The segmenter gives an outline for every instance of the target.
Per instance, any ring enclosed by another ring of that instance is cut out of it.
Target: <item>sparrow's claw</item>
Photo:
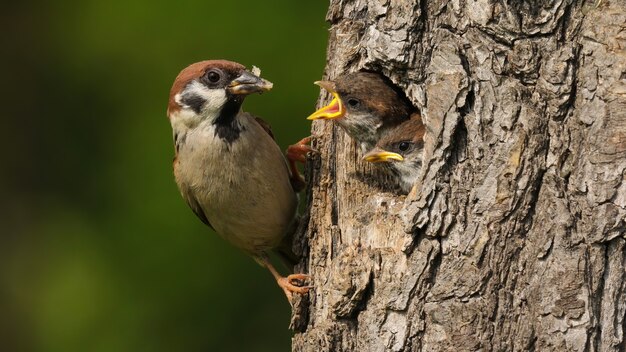
[[[309,153],[317,153],[319,152],[307,144],[310,143],[312,137],[310,136],[305,138],[304,138],[294,144],[289,146],[286,153],[287,155],[287,159],[291,161],[296,161],[304,163]]]
[[[296,161],[297,162],[305,163],[309,153],[319,153],[307,144],[311,142],[311,136],[299,140],[296,144],[291,145],[287,148],[286,155],[289,162],[289,166],[291,173],[291,182],[294,189],[297,192],[301,191],[306,185],[305,179],[300,173],[296,165]]]
[[[298,287],[308,289],[313,287],[311,286],[302,286],[302,283],[309,280],[310,276],[306,274],[303,274],[300,273],[296,274],[292,274],[286,277],[286,278],[290,283],[295,285]]]
[[[259,261],[259,263],[267,267],[268,269],[274,277],[277,283],[283,290],[290,304],[292,304],[293,300],[293,293],[304,294],[308,292],[313,286],[305,286],[304,281],[308,280],[311,276],[304,274],[293,274],[286,277],[282,276],[278,272],[271,263],[265,253],[262,253],[258,256],[254,258]]]
[[[276,279],[278,284],[284,291],[290,303],[292,302],[294,292],[296,293],[303,294],[307,293],[313,286],[303,286],[302,282],[309,279],[311,276],[304,274],[293,274],[286,277],[280,277]]]

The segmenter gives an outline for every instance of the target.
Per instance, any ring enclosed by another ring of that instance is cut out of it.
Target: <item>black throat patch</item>
[[[219,116],[214,120],[215,134],[216,135],[230,145],[236,140],[238,139],[242,129],[242,127],[236,119],[236,117],[243,101],[238,97],[229,97],[225,105],[223,106]]]

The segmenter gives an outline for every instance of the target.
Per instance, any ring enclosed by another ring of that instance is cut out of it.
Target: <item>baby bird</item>
[[[334,97],[328,105],[321,108],[308,117],[309,121],[319,119],[334,120],[349,136],[357,141],[363,153],[372,149],[383,135],[390,129],[407,120],[415,110],[410,101],[390,82],[380,74],[369,72],[356,72],[340,76],[332,81],[317,81],[316,84],[330,92]]]
[[[378,163],[379,162],[387,162],[397,178],[398,184],[403,191],[408,193],[415,183],[419,174],[422,164],[422,159],[425,129],[421,117],[418,113],[414,113],[410,119],[397,126],[379,140],[376,146],[363,157],[365,161]]]
[[[194,213],[205,223],[227,241],[246,252],[262,265],[268,268],[290,301],[293,293],[306,293],[310,287],[300,285],[299,281],[307,279],[308,275],[298,274],[282,277],[268,260],[267,252],[277,247],[295,224],[297,200],[288,166],[280,149],[274,140],[267,124],[258,118],[241,110],[241,106],[246,96],[253,93],[261,93],[272,89],[272,83],[259,77],[258,68],[249,73],[242,64],[223,60],[210,60],[192,64],[180,72],[171,88],[167,112],[173,131],[175,148],[174,175],[181,194]]]

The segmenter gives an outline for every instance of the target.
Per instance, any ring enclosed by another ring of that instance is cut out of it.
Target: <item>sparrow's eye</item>
[[[221,76],[218,72],[214,71],[208,71],[206,75],[209,82],[213,83],[217,83],[221,78]]]
[[[358,99],[354,98],[350,98],[347,100],[347,104],[352,107],[356,107],[360,105],[360,101]]]
[[[221,77],[220,74],[214,71],[209,71],[206,75],[206,76],[209,80],[209,82],[215,83],[219,81]]]
[[[409,150],[411,147],[412,145],[413,144],[407,141],[403,141],[398,144],[398,149],[403,152],[405,152]]]

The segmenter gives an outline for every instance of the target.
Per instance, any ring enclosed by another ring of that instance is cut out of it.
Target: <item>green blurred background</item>
[[[169,89],[178,71],[192,62],[212,58],[224,58],[259,67],[275,87],[271,93],[249,97],[243,108],[269,120],[282,148],[308,134],[310,125],[304,118],[312,112],[320,89],[311,84],[322,76],[328,27],[324,20],[327,3],[320,1],[120,1],[50,1],[5,3],[0,15],[2,46],[2,142],[3,158],[0,185],[0,351],[290,351],[289,305],[267,270],[216,236],[193,215],[179,195],[172,177],[171,163],[173,155],[171,130],[165,114]]]

